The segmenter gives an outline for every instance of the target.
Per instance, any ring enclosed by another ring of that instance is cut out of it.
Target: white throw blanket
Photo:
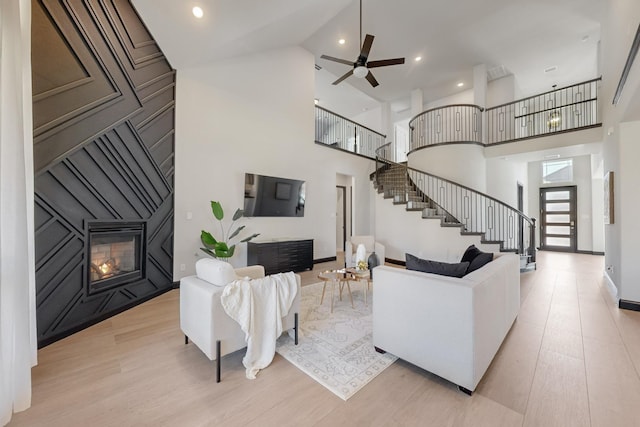
[[[257,372],[270,364],[275,354],[276,340],[282,333],[282,317],[287,315],[297,292],[297,281],[293,272],[277,274],[258,279],[242,279],[234,281],[225,287],[221,297],[221,303],[227,314],[239,324],[244,332],[247,345],[247,351],[243,361],[248,379],[255,379]]]

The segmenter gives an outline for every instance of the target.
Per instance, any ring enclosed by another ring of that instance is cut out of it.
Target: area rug
[[[328,282],[324,302],[320,306],[323,284],[317,283],[302,287],[299,323],[300,334],[298,347],[294,345],[293,340],[286,336],[281,337],[277,344],[277,352],[316,381],[345,401],[363,387],[394,362],[397,358],[389,354],[379,354],[374,349],[372,341],[372,306],[373,292],[368,293],[368,306],[364,301],[364,283],[351,283],[355,309],[351,306],[348,294],[345,287],[341,302],[338,298],[338,285],[335,290],[333,314],[330,310],[331,286]]]

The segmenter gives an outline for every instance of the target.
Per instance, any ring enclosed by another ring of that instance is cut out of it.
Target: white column
[[[411,113],[412,117],[418,115],[424,111],[423,93],[422,89],[415,89],[411,91]]]
[[[474,83],[473,87],[474,91],[474,104],[486,109],[487,91],[487,68],[486,64],[480,64],[475,66],[474,65],[473,73]],[[488,134],[486,114],[482,114],[482,141],[486,143]]]
[[[487,107],[486,106],[487,90],[487,68],[486,64],[481,64],[474,66],[473,73],[474,104],[478,105],[483,108]]]

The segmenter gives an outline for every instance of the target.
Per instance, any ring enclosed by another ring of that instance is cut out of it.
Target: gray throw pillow
[[[407,253],[406,256],[406,268],[409,270],[424,272],[459,278],[465,275],[469,266],[469,262],[453,263],[447,263],[422,259]]]
[[[466,250],[462,257],[461,262],[469,262],[469,266],[466,274],[470,273],[480,268],[493,260],[493,253],[486,253],[481,251],[473,245],[470,245]]]

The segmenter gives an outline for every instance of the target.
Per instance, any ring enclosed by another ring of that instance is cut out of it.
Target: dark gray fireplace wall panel
[[[175,73],[128,0],[32,0],[32,47],[34,138],[37,320],[39,346],[46,345],[171,289],[173,277],[173,210]],[[145,223],[144,277],[119,286],[88,294],[87,221],[136,221]]]

